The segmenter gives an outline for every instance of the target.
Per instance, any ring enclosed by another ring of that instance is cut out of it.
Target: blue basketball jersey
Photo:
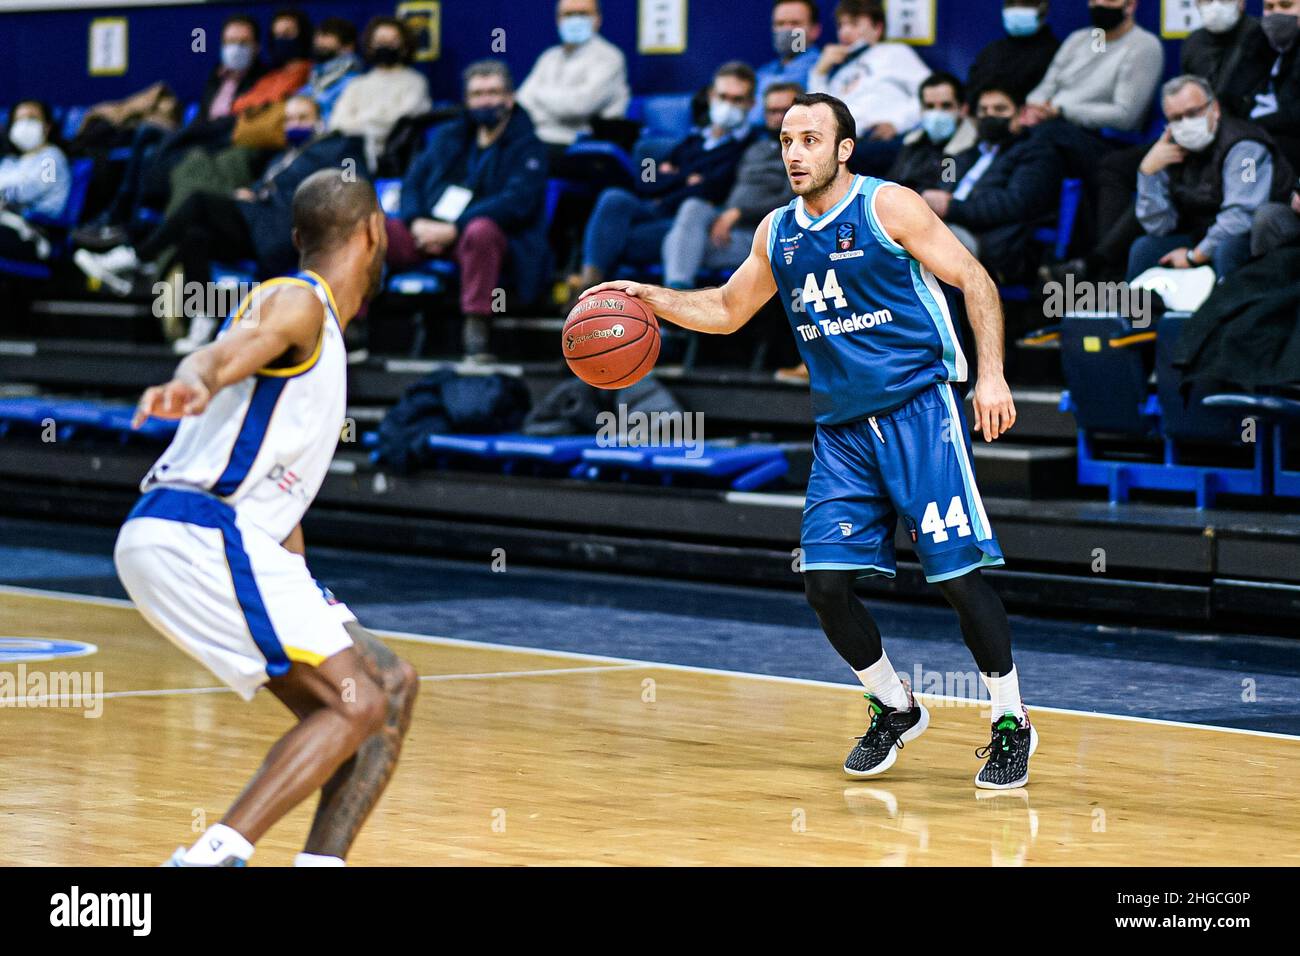
[[[778,290],[809,372],[814,414],[818,424],[837,424],[863,419],[898,407],[937,382],[965,382],[968,367],[949,308],[937,278],[885,233],[875,216],[874,201],[879,189],[892,184],[871,177],[855,176],[845,197],[821,217],[810,218],[800,197],[774,214],[768,238],[768,254]]]

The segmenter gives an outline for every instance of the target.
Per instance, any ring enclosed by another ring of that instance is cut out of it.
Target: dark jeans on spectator
[[[0,224],[0,258],[5,258],[27,262],[39,262],[36,242],[27,240],[21,237],[16,230]]]
[[[495,221],[486,217],[477,217],[468,222],[444,257],[456,262],[459,272],[461,311],[467,315],[487,316],[493,314],[494,296],[501,283],[508,247],[508,236]],[[386,218],[388,245],[387,263],[391,269],[408,269],[422,264],[430,259],[418,249],[408,226],[401,219]]]
[[[160,127],[149,124],[142,124],[136,128],[130,148],[130,157],[127,162],[119,188],[112,201],[100,217],[100,223],[107,225],[128,225],[133,221],[138,205],[138,198],[145,170],[152,161],[168,131]]]
[[[154,261],[172,247],[177,247],[186,281],[208,282],[211,278],[211,262],[217,252],[223,260],[255,259],[257,254],[249,228],[239,209],[239,202],[227,196],[209,193],[195,193],[135,249],[142,262]]]
[[[1124,269],[1130,248],[1144,233],[1136,215],[1135,196],[1138,171],[1143,158],[1150,149],[1150,143],[1117,149],[1103,157],[1098,165],[1097,182],[1097,242],[1092,255],[1088,257],[1089,270],[1101,278],[1111,274],[1117,275]]]
[[[1144,235],[1135,242],[1130,250],[1126,280],[1131,281],[1150,268],[1156,267],[1163,256],[1179,248],[1191,248],[1195,242],[1194,238],[1186,234]],[[1217,277],[1221,280],[1246,263],[1250,257],[1250,238],[1249,233],[1220,242],[1213,253],[1212,262]]]
[[[596,268],[603,276],[609,276],[619,262],[642,265],[659,262],[664,238],[672,227],[673,217],[661,210],[659,204],[622,189],[605,189],[598,198],[585,232],[583,266]]]

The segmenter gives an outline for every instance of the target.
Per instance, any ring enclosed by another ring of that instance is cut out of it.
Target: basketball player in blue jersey
[[[168,863],[179,866],[240,866],[248,860],[258,839],[290,810],[319,790],[320,802],[299,865],[339,866],[394,771],[418,686],[417,675],[316,584],[303,561],[300,522],[328,472],[346,412],[346,355],[342,333],[363,302],[377,291],[386,249],[384,221],[372,185],[327,169],[304,180],[293,199],[294,241],[302,256],[299,274],[263,283],[245,299],[217,341],[184,359],[169,382],[146,390],[135,413],[137,426],[149,416],[182,420],[174,440],[141,484],[144,493],[118,535],[114,559],[123,584],[146,621],[248,700],[264,685],[292,712],[298,722],[272,747],[261,767],[221,820],[188,849],[179,848]]]
[[[952,384],[967,381],[969,368],[939,280],[963,292],[978,351],[978,379],[974,389],[974,429],[992,442],[1015,423],[1016,411],[1003,374],[1003,321],[996,287],[988,274],[917,194],[899,185],[848,173],[846,166],[854,147],[854,120],[843,102],[824,94],[803,94],[786,114],[781,133],[783,156],[796,199],[764,218],[748,258],[722,288],[685,292],[631,282],[605,282],[584,294],[613,288],[641,298],[662,318],[696,332],[727,334],[741,328],[774,294],[780,294],[809,374],[817,427],[801,535],[806,595],[831,643],[854,670],[867,692],[871,723],[848,756],[843,769],[854,778],[876,775],[891,767],[903,746],[927,728],[930,717],[885,656],[878,627],[851,587],[859,575],[895,575],[894,536],[900,516],[911,535],[926,576],[950,602],[992,699],[991,743],[976,753],[987,760],[974,779],[980,788],[1007,789],[1024,786],[1038,736],[1021,701],[1006,611],[980,571],[1004,563],[977,488],[960,398]]]

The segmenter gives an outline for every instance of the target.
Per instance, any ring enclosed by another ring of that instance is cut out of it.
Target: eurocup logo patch
[[[840,251],[847,251],[853,249],[855,245],[855,227],[853,223],[841,223],[837,229],[837,246]]]

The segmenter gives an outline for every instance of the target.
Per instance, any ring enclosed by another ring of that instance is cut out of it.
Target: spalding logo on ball
[[[637,382],[652,370],[660,352],[660,338],[657,320],[651,310],[639,299],[618,291],[607,291],[581,300],[568,315],[562,335],[563,353],[569,368],[584,382],[602,389],[622,389]]]

